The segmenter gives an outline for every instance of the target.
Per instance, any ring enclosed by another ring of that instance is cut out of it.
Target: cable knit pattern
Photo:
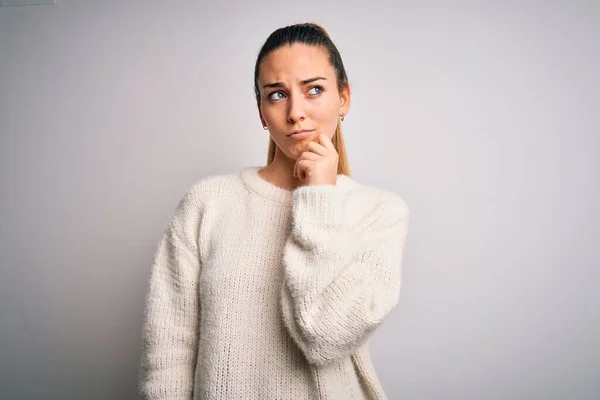
[[[407,236],[409,213],[406,203],[395,193],[363,185],[344,175],[338,175],[336,185],[302,186],[293,191],[282,189],[262,179],[258,174],[259,167],[247,167],[235,174],[206,177],[195,183],[181,199],[159,243],[151,272],[144,315],[142,355],[139,388],[143,399],[225,400],[229,399],[358,400],[386,398],[370,358],[368,343],[370,335],[392,311],[399,300],[403,251]]]

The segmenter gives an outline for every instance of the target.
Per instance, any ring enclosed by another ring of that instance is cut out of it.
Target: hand
[[[299,178],[302,185],[335,185],[337,181],[338,166],[339,156],[331,140],[324,134],[320,134],[319,139],[319,143],[312,141],[308,143],[297,160],[294,169],[293,176]]]

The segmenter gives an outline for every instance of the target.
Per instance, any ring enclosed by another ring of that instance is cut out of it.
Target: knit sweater
[[[158,245],[151,271],[144,312],[139,390],[143,399],[211,400],[248,399],[339,400],[386,399],[370,357],[368,345],[371,334],[393,310],[399,299],[403,251],[407,235],[409,211],[405,202],[393,192],[363,185],[345,175],[338,175],[336,184],[301,186],[292,191],[281,188],[263,179],[258,173],[260,166],[242,168],[237,173],[207,176],[192,184],[178,204]]]

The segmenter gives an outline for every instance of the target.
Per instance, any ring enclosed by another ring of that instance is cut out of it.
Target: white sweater
[[[259,167],[251,166],[232,174],[206,177],[193,184],[180,201],[158,246],[151,272],[144,316],[143,341],[139,388],[143,399],[219,400],[274,399],[315,400],[386,399],[370,358],[367,339],[398,303],[401,283],[401,267],[408,226],[409,212],[406,203],[392,192],[362,185],[345,175],[338,175],[336,185],[302,186],[292,191],[277,187],[258,176]]]

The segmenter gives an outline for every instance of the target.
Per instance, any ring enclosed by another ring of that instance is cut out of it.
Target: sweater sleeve
[[[285,244],[283,257],[284,277],[281,293],[281,301],[284,324],[310,363],[322,365],[350,355],[361,346],[397,304],[399,297],[403,251],[408,229],[409,211],[403,200],[396,196],[387,196],[367,213],[360,209],[365,203],[358,201],[350,203],[338,187],[333,185],[300,186],[293,194],[292,231]]]
[[[138,387],[143,400],[191,400],[193,395],[195,369],[199,336],[198,321],[199,310],[198,291],[200,264],[198,247],[200,210],[192,187],[180,201],[165,230],[156,252],[151,272],[145,303],[142,337],[142,353]]]

